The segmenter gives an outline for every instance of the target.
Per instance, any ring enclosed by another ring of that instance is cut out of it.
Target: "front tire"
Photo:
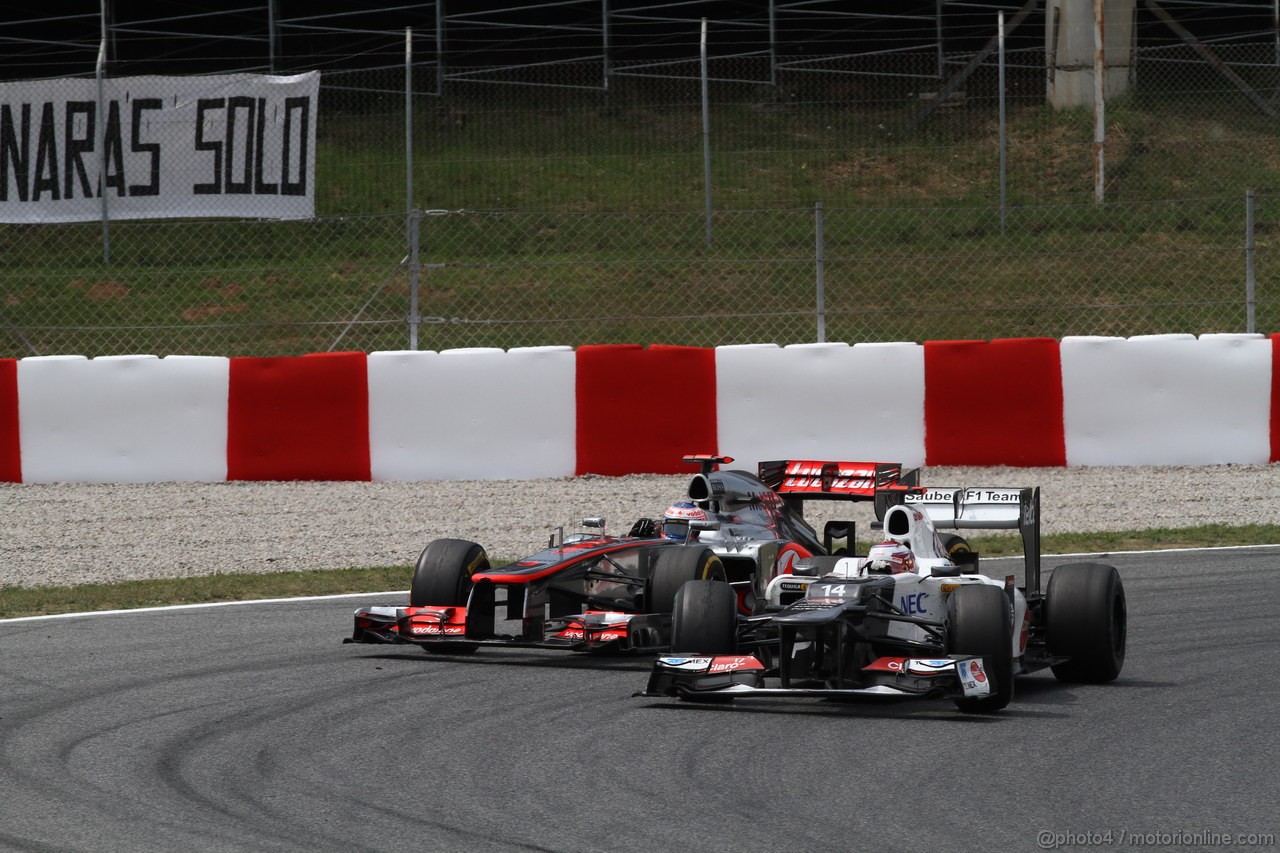
[[[1061,566],[1053,570],[1046,590],[1045,605],[1046,639],[1050,655],[1068,657],[1068,661],[1051,667],[1055,677],[1062,682],[1103,683],[1117,678],[1123,666],[1127,643],[1127,606],[1123,586],[1117,570],[1113,566],[1097,563],[1080,563]]]
[[[717,580],[693,580],[684,583],[675,596],[672,622],[671,651],[676,654],[690,654],[713,655],[736,653],[737,639],[737,596],[730,584]]]
[[[472,584],[471,578],[474,573],[486,571],[491,567],[483,547],[473,542],[456,539],[438,539],[428,545],[418,559],[412,579],[410,594],[410,605],[415,607],[432,606],[466,606]]]
[[[653,565],[646,589],[646,609],[652,613],[672,613],[676,594],[687,580],[727,580],[724,568],[719,558],[710,549],[691,546],[668,546],[658,550],[654,558]]]
[[[1007,706],[1013,697],[1012,622],[1009,599],[999,587],[975,584],[962,586],[951,594],[947,606],[947,649],[949,654],[983,656],[994,683],[993,691],[985,697],[958,697],[953,701],[961,711],[983,713],[994,712]]]

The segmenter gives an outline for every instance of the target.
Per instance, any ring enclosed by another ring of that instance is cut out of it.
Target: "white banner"
[[[314,214],[314,171],[319,71],[292,76],[240,74],[196,77],[141,76],[103,80],[102,109],[96,79],[71,79],[0,83],[0,223],[34,223],[100,220],[105,212],[110,220],[187,217],[311,218]]]

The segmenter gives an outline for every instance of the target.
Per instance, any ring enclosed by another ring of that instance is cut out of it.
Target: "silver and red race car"
[[[1015,676],[1048,668],[1063,681],[1104,682],[1117,678],[1123,665],[1127,641],[1126,598],[1117,569],[1102,563],[1073,563],[1052,569],[1045,592],[1040,589],[1039,490],[1032,488],[930,488],[904,491],[882,516],[883,543],[862,557],[818,557],[800,562],[790,576],[777,577],[766,587],[764,613],[743,617],[733,588],[714,579],[685,583],[674,599],[671,653],[657,658],[644,694],[704,702],[779,696],[870,700],[949,697],[963,711],[988,712],[1003,708],[1012,700]],[[1018,528],[1025,553],[1022,585],[1015,576],[993,578],[978,572],[978,557],[961,536],[945,530]]]
[[[436,539],[425,548],[415,566],[407,606],[366,606],[355,611],[352,643],[414,643],[429,651],[470,652],[482,645],[506,645],[592,651],[657,652],[670,648],[673,606],[678,592],[687,581],[721,584],[734,597],[733,618],[761,613],[771,582],[790,576],[798,560],[836,555],[842,542],[853,543],[853,522],[828,522],[821,537],[803,518],[803,503],[810,499],[890,502],[917,488],[914,472],[889,463],[790,461],[761,464],[758,474],[719,468],[733,460],[722,456],[694,455],[684,459],[701,467],[686,490],[691,512],[680,539],[667,538],[652,520],[640,519],[624,537],[607,535],[603,517],[584,518],[585,532],[566,535],[560,527],[543,550],[504,566],[493,567],[482,545],[459,539]]]

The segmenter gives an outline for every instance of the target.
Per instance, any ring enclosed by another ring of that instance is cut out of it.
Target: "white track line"
[[[53,619],[80,617],[117,615],[211,608],[240,605],[288,603],[342,599],[347,598],[367,598],[385,595],[408,595],[408,590],[374,593],[360,593],[293,597],[215,602],[139,608],[78,612],[0,619],[0,625],[14,623]]]

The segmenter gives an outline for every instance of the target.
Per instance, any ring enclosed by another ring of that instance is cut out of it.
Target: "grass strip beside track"
[[[408,588],[412,570],[407,565],[371,568],[324,569],[276,573],[244,573],[60,587],[0,587],[0,619],[74,612],[129,609],[183,604],[400,590]],[[1237,526],[1218,525],[1139,531],[1052,534],[1042,537],[1043,554],[1093,553],[1174,548],[1280,544],[1280,524]],[[985,557],[1021,555],[1021,540],[1015,534],[969,537],[972,547]],[[868,543],[860,543],[859,551],[864,553]]]

